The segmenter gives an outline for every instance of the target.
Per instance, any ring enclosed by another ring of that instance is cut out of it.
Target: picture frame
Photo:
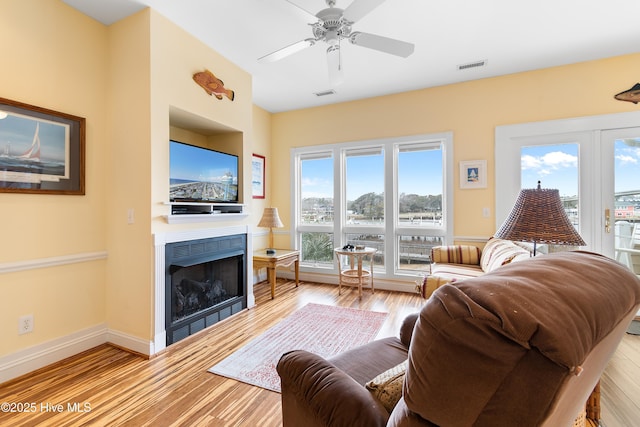
[[[86,122],[85,118],[11,100],[0,97],[0,192],[9,193],[47,194],[58,195],[85,195],[85,140]]]
[[[254,199],[265,199],[265,163],[266,161],[264,156],[257,154],[253,154],[252,159],[252,193]]]
[[[472,161],[460,161],[460,189],[478,189],[487,187],[487,164],[486,160],[476,160]]]

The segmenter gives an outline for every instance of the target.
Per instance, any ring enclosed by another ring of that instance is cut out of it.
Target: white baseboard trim
[[[0,384],[45,367],[82,352],[108,342],[145,355],[153,354],[149,351],[153,348],[153,343],[120,332],[107,330],[106,324],[100,324],[95,326],[81,330],[65,336],[26,348],[0,358]]]
[[[76,332],[69,335],[26,348],[0,358],[0,383],[5,382],[64,359],[104,343],[107,332],[106,324],[100,324],[93,327]]]
[[[414,279],[408,278],[406,281],[402,280],[391,280],[383,278],[374,277],[374,288],[376,289],[402,292],[415,293],[416,291]],[[337,274],[324,274],[308,272],[299,272],[299,279],[301,280],[313,282],[338,285],[338,279]],[[284,277],[290,280],[295,280],[295,274],[291,271],[280,270],[276,272],[278,277]]]
[[[110,331],[107,332],[106,342],[116,345],[146,356],[149,356],[156,353],[154,343],[116,331]]]

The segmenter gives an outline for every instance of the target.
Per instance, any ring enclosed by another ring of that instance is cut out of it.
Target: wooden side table
[[[276,276],[276,267],[290,267],[293,263],[295,271],[295,281],[296,287],[298,287],[299,281],[299,251],[288,249],[275,249],[275,254],[266,254],[266,249],[261,249],[263,250],[254,251],[253,256],[253,267],[256,269],[266,267],[267,269],[267,275],[271,288],[271,297],[273,300],[275,296]]]
[[[366,247],[362,249],[351,249],[335,248],[334,251],[337,257],[339,273],[339,294],[341,294],[341,286],[357,286],[359,298],[361,298],[363,285],[369,287],[374,294],[373,275],[373,255],[378,251],[374,248]],[[368,258],[369,266],[368,270],[363,269],[363,260]],[[342,264],[341,259],[342,256],[346,256],[349,260],[348,264]]]

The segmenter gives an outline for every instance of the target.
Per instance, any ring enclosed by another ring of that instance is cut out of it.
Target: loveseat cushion
[[[632,273],[617,263],[603,256],[582,252],[550,254],[510,264],[482,276],[445,285],[437,289],[422,309],[413,334],[403,392],[403,400],[408,410],[436,425],[459,426],[492,426],[501,425],[536,426],[546,417],[556,394],[566,379],[575,373],[589,351],[609,333],[640,301],[640,283]]]
[[[526,249],[511,241],[495,238],[491,238],[486,244],[482,251],[480,262],[481,269],[486,273],[493,271],[498,268],[513,262],[525,260],[531,257],[531,253]]]

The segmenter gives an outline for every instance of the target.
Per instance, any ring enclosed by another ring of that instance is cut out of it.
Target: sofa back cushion
[[[483,276],[445,285],[436,290],[421,311],[412,337],[403,392],[405,405],[412,413],[436,425],[459,426],[539,426],[552,410],[553,404],[563,385],[577,374],[586,357],[631,311],[635,312],[640,302],[640,280],[626,268],[604,256],[583,252],[567,252],[531,258],[505,266]]]
[[[493,271],[497,268],[512,262],[524,260],[529,258],[531,254],[528,250],[511,241],[495,238],[491,238],[486,244],[482,252],[480,263],[482,270],[486,273]]]

